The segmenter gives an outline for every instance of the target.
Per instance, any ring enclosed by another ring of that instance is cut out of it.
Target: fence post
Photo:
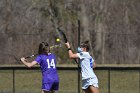
[[[109,67],[108,72],[108,93],[110,93],[110,71],[111,69]]]
[[[140,93],[140,69],[139,71],[139,93]]]
[[[15,93],[15,69],[13,67],[13,93]]]

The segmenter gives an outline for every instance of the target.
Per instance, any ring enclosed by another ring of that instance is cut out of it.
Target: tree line
[[[95,58],[98,64],[139,64],[140,60],[140,30],[139,32],[140,26],[140,1],[138,0],[79,0],[1,0],[0,3],[0,50],[0,56],[1,64],[15,64],[17,63],[15,59],[20,57],[37,53],[39,43],[45,41],[49,42],[51,46],[57,44],[56,40],[59,36],[60,40],[61,36],[56,32],[55,24],[62,29],[67,36],[69,41],[72,45],[72,49],[76,52],[76,49],[78,45],[78,21],[79,19],[81,24],[80,29],[80,41],[89,40],[91,49],[90,51],[91,55]],[[61,47],[55,48],[51,51],[57,54],[58,63],[63,64],[67,63],[69,64],[74,63],[69,58],[62,39]]]

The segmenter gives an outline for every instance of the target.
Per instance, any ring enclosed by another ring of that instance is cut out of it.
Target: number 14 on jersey
[[[55,64],[54,59],[49,60],[51,59],[47,59],[48,67],[48,68],[52,68],[50,67],[55,68]]]

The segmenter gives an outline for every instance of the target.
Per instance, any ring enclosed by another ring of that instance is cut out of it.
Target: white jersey
[[[82,76],[82,80],[85,79],[96,77],[95,73],[93,71],[93,64],[94,60],[93,59],[88,52],[79,52],[81,53],[77,53],[77,54],[80,59],[81,70]]]

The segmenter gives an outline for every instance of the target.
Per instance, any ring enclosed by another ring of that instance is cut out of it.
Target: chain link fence
[[[97,67],[95,70],[95,72],[99,80],[99,85],[100,93],[140,93],[140,67]],[[39,67],[28,68],[24,67],[0,67],[0,93],[40,93],[41,91],[41,74],[39,68]],[[56,93],[78,93],[78,71],[77,67],[58,67],[58,72],[60,79],[60,87],[58,92]],[[82,93],[82,90],[81,91]]]

